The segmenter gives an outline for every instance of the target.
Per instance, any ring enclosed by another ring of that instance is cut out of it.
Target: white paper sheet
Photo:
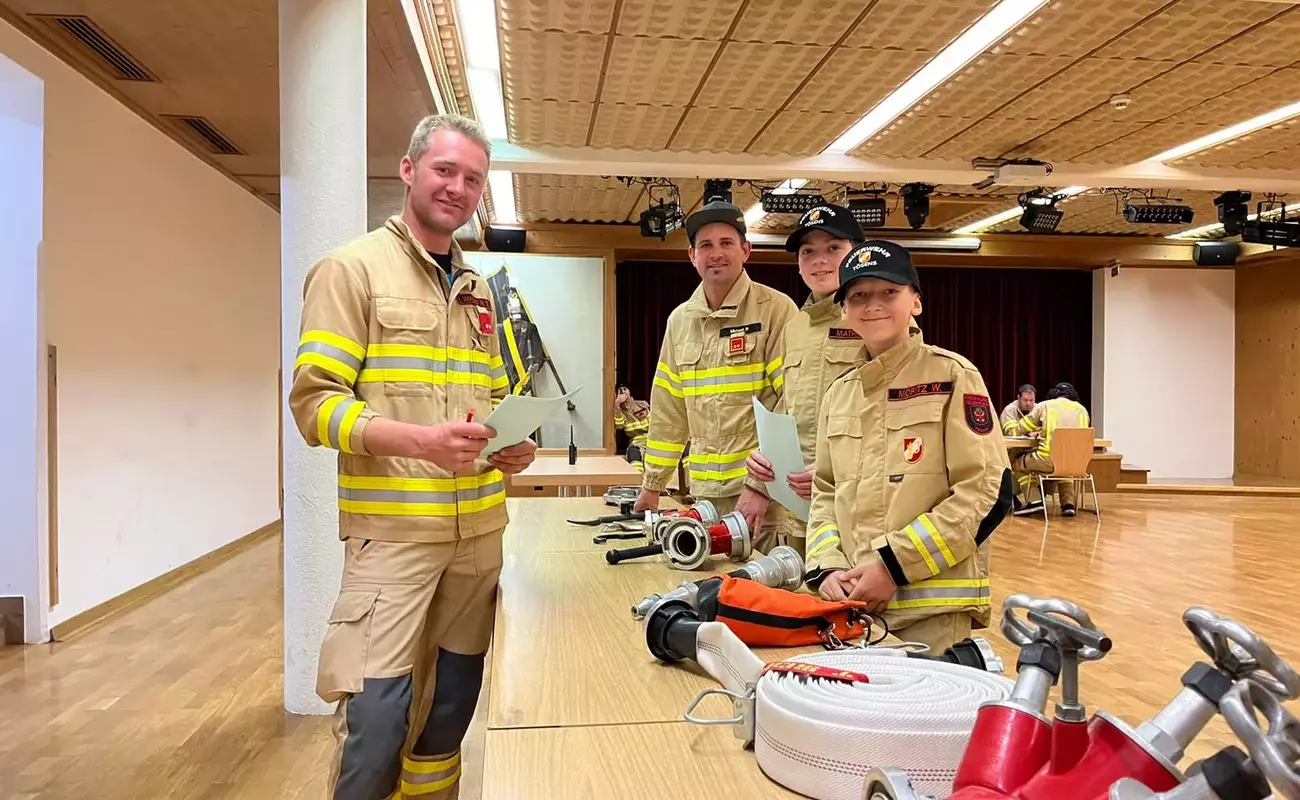
[[[810,513],[810,502],[798,496],[787,484],[787,475],[805,471],[795,420],[791,415],[769,412],[755,397],[753,404],[760,449],[763,455],[772,465],[776,480],[766,484],[770,498],[779,503],[800,520],[807,521]]]
[[[488,416],[482,423],[496,430],[497,436],[490,440],[481,455],[486,457],[502,449],[521,443],[555,414],[565,409],[567,403],[582,387],[578,387],[563,396],[538,398],[529,396],[508,395]]]

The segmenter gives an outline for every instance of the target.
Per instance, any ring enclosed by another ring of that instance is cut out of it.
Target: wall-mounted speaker
[[[1235,264],[1240,251],[1240,245],[1235,242],[1197,242],[1194,244],[1193,255],[1194,263],[1199,266],[1230,266]]]
[[[526,231],[522,229],[513,229],[489,227],[485,231],[484,243],[487,250],[502,252],[514,252],[521,253],[525,251]]]

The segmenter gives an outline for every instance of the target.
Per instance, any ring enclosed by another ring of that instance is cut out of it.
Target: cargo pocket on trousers
[[[340,593],[328,620],[328,627],[322,646],[318,668],[317,693],[325,702],[335,702],[350,694],[358,693],[362,690],[369,647],[374,607],[380,590],[345,590]]]

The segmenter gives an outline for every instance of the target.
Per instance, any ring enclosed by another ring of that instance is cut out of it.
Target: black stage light
[[[797,193],[779,194],[771,190],[764,190],[761,195],[761,206],[763,211],[767,213],[802,214],[817,206],[826,204],[824,197],[819,193]]]
[[[930,200],[929,196],[934,190],[934,186],[921,183],[910,183],[902,186],[900,192],[903,198],[905,215],[912,229],[919,229],[924,225],[930,210]]]
[[[851,213],[861,227],[865,229],[872,228],[881,228],[885,227],[887,215],[887,208],[886,199],[879,197],[871,197],[867,198],[852,198],[848,200],[848,207]]]
[[[732,203],[732,181],[729,179],[706,179],[704,186],[703,199],[702,204],[707,204],[714,201],[719,201],[727,203]]]
[[[1140,224],[1172,224],[1185,225],[1191,223],[1194,217],[1194,211],[1190,206],[1171,204],[1126,204],[1124,210],[1124,217],[1129,223]]]
[[[1247,191],[1227,191],[1216,197],[1213,202],[1218,208],[1218,220],[1224,227],[1225,233],[1229,236],[1239,235],[1247,221],[1249,213],[1248,204],[1251,198],[1251,193]]]
[[[640,232],[643,237],[666,239],[667,235],[684,225],[684,217],[678,204],[674,203],[660,203],[650,207],[640,215]]]

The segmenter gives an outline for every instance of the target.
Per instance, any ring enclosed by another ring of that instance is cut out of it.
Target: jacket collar
[[[808,313],[813,324],[835,321],[841,317],[841,306],[834,302],[833,295],[827,295],[819,300],[811,293],[805,302],[802,310]]]
[[[721,305],[716,311],[709,308],[703,282],[698,286],[687,303],[687,307],[693,316],[731,318],[737,315],[739,307],[744,301],[752,286],[752,281],[743,267],[741,273],[733,284]]]
[[[407,223],[398,215],[392,215],[385,224],[385,228],[400,238],[408,251],[417,261],[426,267],[441,273],[442,267],[436,263],[426,249],[415,237]],[[458,275],[462,272],[469,272],[477,275],[477,271],[465,261],[463,250],[453,236],[450,251],[454,274]]]
[[[873,359],[866,361],[858,371],[865,393],[881,383],[893,380],[905,366],[913,360],[924,344],[923,336],[918,327],[911,327],[907,339]]]

